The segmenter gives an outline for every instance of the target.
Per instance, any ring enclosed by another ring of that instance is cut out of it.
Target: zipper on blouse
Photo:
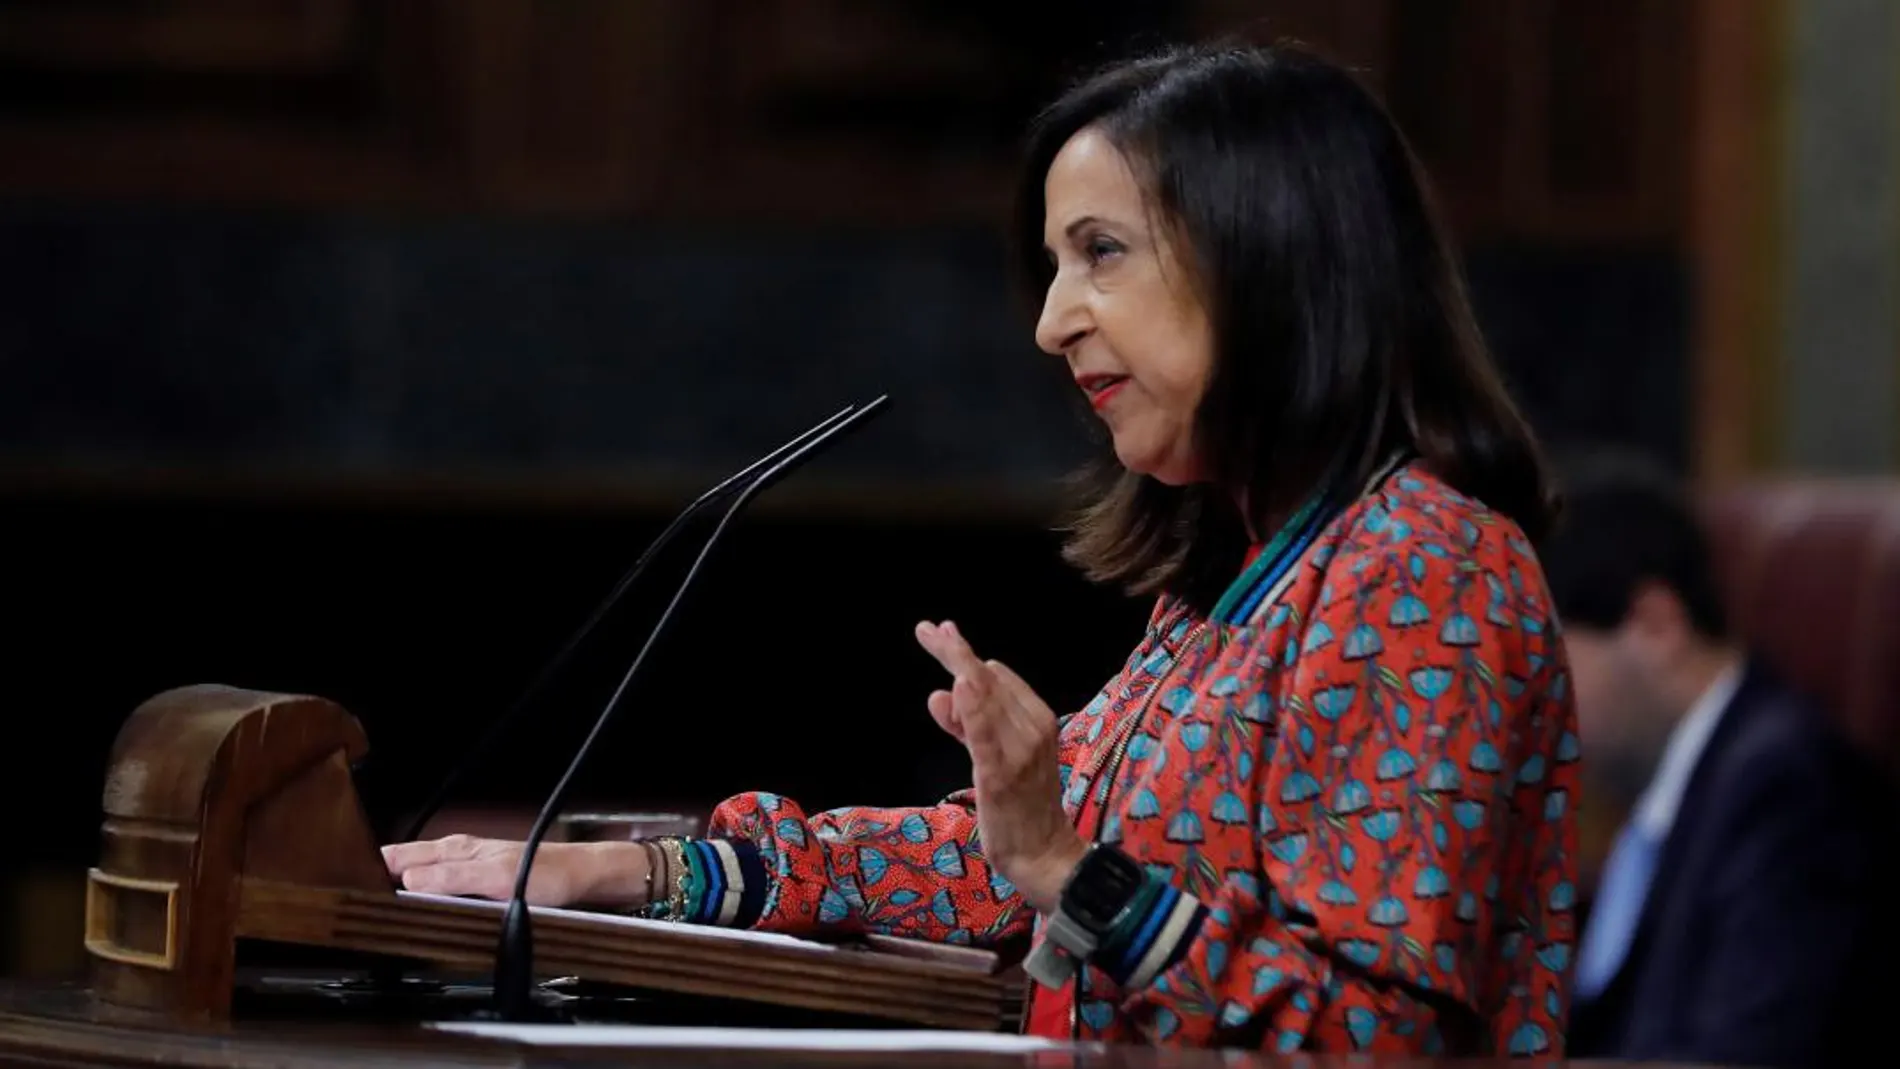
[[[1100,790],[1097,819],[1092,841],[1099,844],[1104,830],[1115,779],[1130,744],[1165,687],[1207,627],[1207,622],[1198,623],[1184,636],[1172,661],[1157,677],[1153,686],[1136,711],[1127,718],[1113,743],[1103,756],[1093,761],[1087,788],[1078,807],[1078,824],[1086,811],[1089,796]],[[1086,964],[1079,962],[1072,985],[1070,1015],[1070,1041],[1080,1041],[1079,1007],[1085,990]]]
[[[1117,772],[1133,737],[1160,696],[1163,689],[1207,626],[1205,622],[1196,624],[1184,637],[1177,653],[1169,665],[1157,678],[1153,687],[1136,712],[1125,720],[1111,747],[1094,760],[1088,773],[1091,794],[1104,774],[1111,777]],[[1105,806],[1108,798],[1105,794],[1102,802]]]

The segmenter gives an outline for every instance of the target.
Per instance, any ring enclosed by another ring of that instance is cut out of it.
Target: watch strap
[[[1048,917],[1044,925],[1043,938],[1032,948],[1023,965],[1026,974],[1045,987],[1060,988],[1072,978],[1082,962],[1095,952],[1098,942],[1094,936],[1059,909]]]

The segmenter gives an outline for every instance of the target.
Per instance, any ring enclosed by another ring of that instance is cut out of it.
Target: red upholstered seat
[[[1854,738],[1892,769],[1900,770],[1900,480],[1788,480],[1741,483],[1708,492],[1703,498],[1723,589],[1737,629],[1793,683],[1826,703]]]

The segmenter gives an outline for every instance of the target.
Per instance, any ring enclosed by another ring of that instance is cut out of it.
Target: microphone
[[[639,578],[651,560],[669,544],[688,520],[756,475],[832,429],[858,409],[850,404],[708,489],[670,521],[575,632],[567,640],[563,647],[549,660],[509,708],[491,722],[483,734],[447,774],[395,842],[415,841],[467,775],[486,761],[489,752],[501,740],[559,674],[587,638]]]
[[[524,844],[512,891],[502,921],[495,962],[494,993],[496,1012],[503,1021],[522,1021],[530,1015],[533,942],[531,915],[525,899],[534,857],[562,804],[570,784],[711,553],[734,518],[754,498],[826,446],[859,427],[886,407],[889,395],[881,395],[865,405],[854,408],[770,464],[734,498],[705,543],[539,813]]]

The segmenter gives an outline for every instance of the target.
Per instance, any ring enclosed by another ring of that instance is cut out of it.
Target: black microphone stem
[[[535,854],[557,815],[572,781],[605,728],[627,690],[731,521],[752,499],[843,433],[860,426],[888,404],[888,395],[882,395],[822,430],[766,469],[736,496],[705,543],[541,810],[523,844],[512,892],[502,922],[495,961],[494,994],[497,1012],[503,1020],[518,1021],[527,1018],[531,1012],[533,938],[531,916],[525,899]]]
[[[656,555],[669,544],[686,522],[708,505],[722,498],[736,486],[830,431],[855,411],[855,405],[843,408],[700,495],[667,525],[561,648],[503,714],[491,721],[480,738],[469,748],[395,840],[401,842],[418,839],[429,823],[469,773],[484,763],[489,752],[502,739],[566,665],[586,639],[626,593]]]

